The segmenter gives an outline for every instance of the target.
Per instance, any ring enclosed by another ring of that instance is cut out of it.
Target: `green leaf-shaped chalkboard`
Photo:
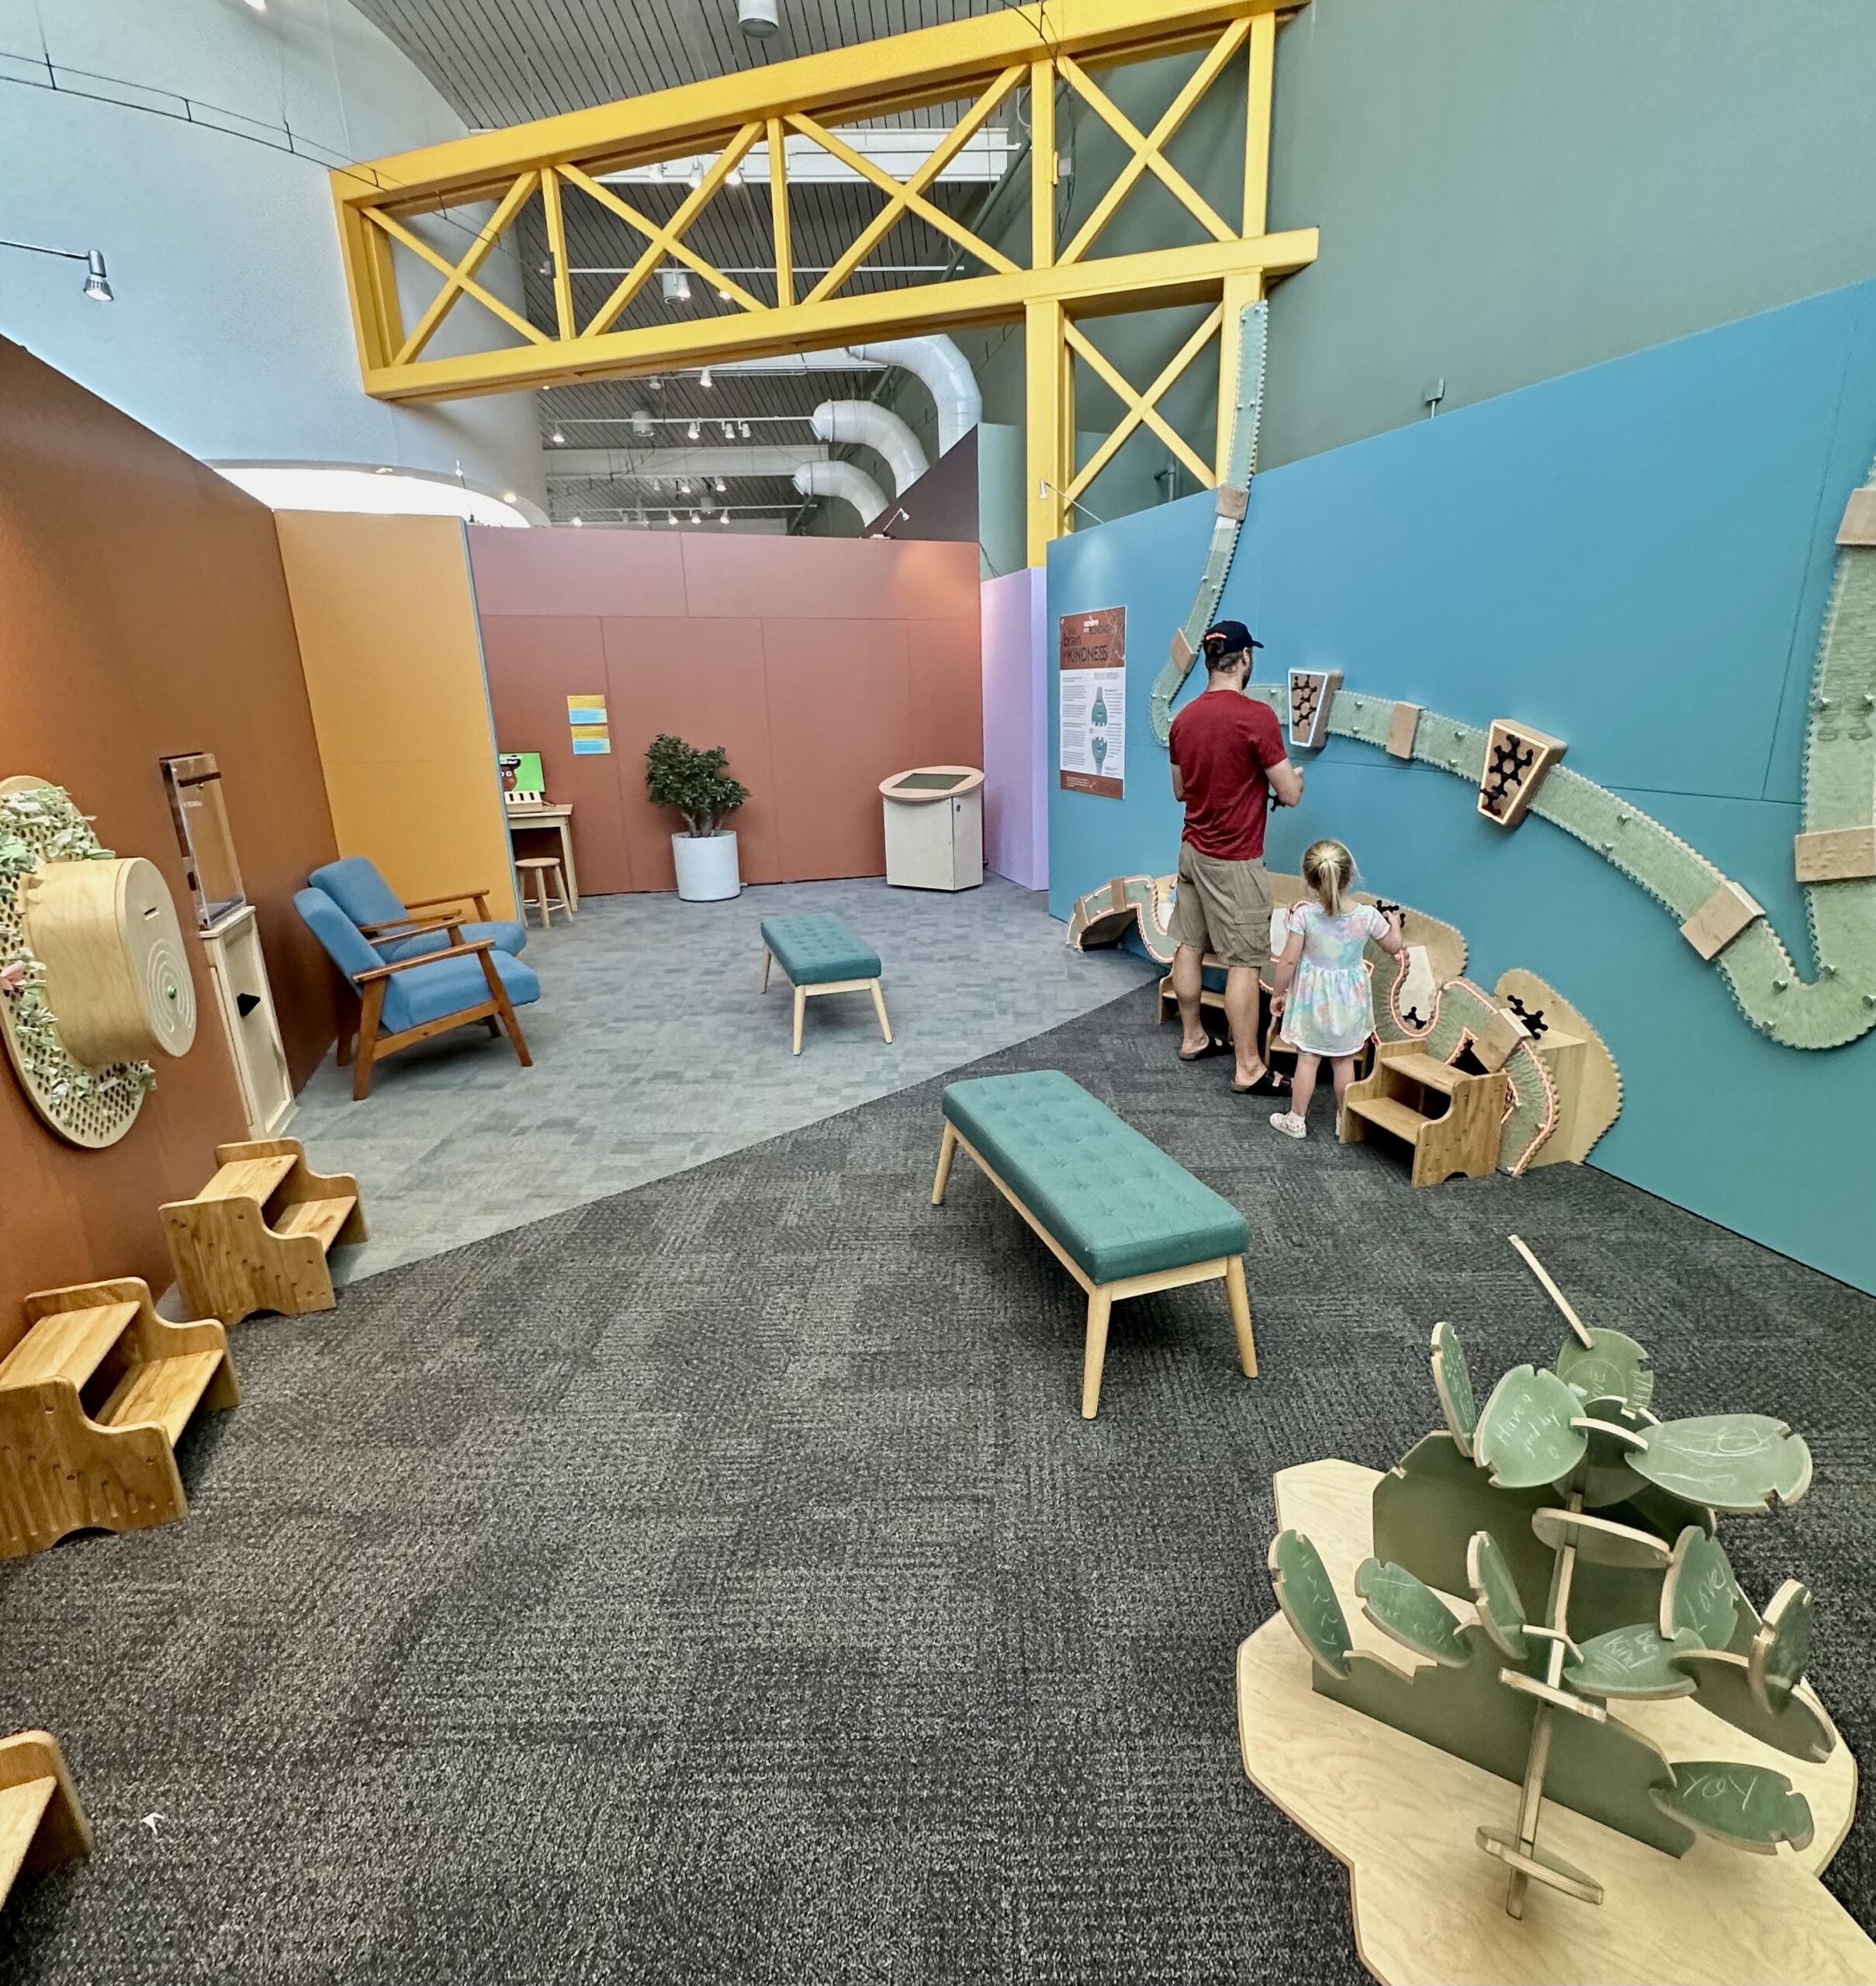
[[[1579,1692],[1594,1697],[1642,1699],[1677,1697],[1692,1694],[1694,1682],[1673,1662],[1676,1645],[1662,1638],[1652,1624],[1639,1623],[1595,1636],[1582,1644],[1579,1654],[1565,1662],[1563,1679]]]
[[[1624,1334],[1613,1330],[1591,1328],[1588,1346],[1573,1337],[1565,1342],[1555,1362],[1556,1373],[1587,1400],[1614,1397],[1636,1409],[1647,1407],[1653,1396],[1656,1376],[1649,1365],[1647,1349]]]
[[[1512,1662],[1523,1662],[1528,1655],[1529,1642],[1524,1631],[1527,1618],[1516,1582],[1501,1548],[1490,1532],[1482,1530],[1475,1533],[1469,1545],[1467,1559],[1468,1579],[1477,1609],[1479,1621],[1493,1643]]]
[[[1349,1672],[1348,1656],[1352,1644],[1345,1614],[1318,1552],[1307,1536],[1293,1529],[1280,1532],[1270,1547],[1267,1562],[1279,1606],[1314,1662],[1334,1677],[1345,1678]]]
[[[1820,1763],[1831,1755],[1836,1741],[1834,1730],[1808,1693],[1794,1690],[1773,1709],[1768,1709],[1762,1690],[1755,1687],[1750,1657],[1727,1651],[1705,1651],[1687,1648],[1677,1658],[1695,1682],[1698,1706],[1763,1743],[1794,1757]]]
[[[1555,1373],[1525,1365],[1507,1372],[1494,1388],[1480,1416],[1473,1439],[1474,1458],[1490,1470],[1495,1486],[1521,1490],[1556,1483],[1569,1476],[1587,1451],[1587,1438],[1570,1424],[1581,1410],[1577,1395]]]
[[[1676,1761],[1671,1787],[1650,1787],[1650,1797],[1663,1808],[1710,1837],[1753,1852],[1771,1855],[1782,1840],[1800,1851],[1809,1845],[1814,1833],[1809,1804],[1784,1775],[1764,1767],[1714,1761]]]
[[[1457,1618],[1431,1589],[1405,1569],[1370,1558],[1363,1562],[1355,1574],[1355,1590],[1363,1598],[1367,1617],[1390,1636],[1416,1653],[1449,1666],[1463,1667],[1471,1660],[1471,1652],[1462,1638]]]
[[[1473,1435],[1479,1415],[1466,1355],[1455,1332],[1449,1323],[1437,1323],[1431,1339],[1431,1368],[1433,1379],[1449,1431],[1462,1453],[1473,1454]]]
[[[1687,1499],[1725,1510],[1743,1513],[1760,1510],[1775,1496],[1785,1503],[1796,1502],[1809,1489],[1812,1465],[1808,1447],[1785,1424],[1767,1416],[1742,1414],[1714,1416],[1664,1422],[1652,1431],[1647,1447],[1629,1455],[1628,1465],[1647,1480]]]
[[[1764,1708],[1775,1714],[1782,1710],[1805,1672],[1813,1604],[1810,1590],[1799,1581],[1787,1579],[1774,1594],[1748,1652],[1748,1680],[1753,1693]]]
[[[1725,1649],[1732,1642],[1743,1600],[1722,1545],[1698,1526],[1688,1525],[1677,1538],[1663,1579],[1658,1628],[1670,1640],[1685,1637],[1694,1645],[1710,1649]]]

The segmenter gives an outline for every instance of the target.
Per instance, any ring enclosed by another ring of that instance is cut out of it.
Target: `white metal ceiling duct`
[[[936,407],[940,454],[944,454],[981,419],[981,396],[971,366],[954,341],[942,334],[860,344],[848,348],[853,357],[905,368],[918,376],[930,392]]]
[[[818,438],[826,442],[866,445],[884,458],[895,480],[895,494],[902,496],[929,467],[926,455],[909,427],[899,416],[874,401],[847,400],[822,402],[811,417],[812,430]]]
[[[874,480],[851,462],[839,459],[805,462],[794,471],[793,479],[795,488],[803,495],[837,499],[849,503],[859,513],[863,526],[870,526],[885,509],[888,500]]]

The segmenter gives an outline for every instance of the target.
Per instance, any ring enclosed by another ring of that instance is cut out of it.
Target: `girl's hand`
[[[1285,1010],[1286,995],[1282,991],[1273,991],[1271,998],[1271,1011],[1273,1019],[1281,1015]]]

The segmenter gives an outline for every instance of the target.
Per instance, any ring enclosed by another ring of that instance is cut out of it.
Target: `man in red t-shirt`
[[[1204,635],[1203,649],[1208,674],[1206,690],[1175,717],[1169,735],[1173,792],[1186,807],[1171,929],[1178,945],[1172,974],[1182,1025],[1181,1060],[1195,1060],[1213,1051],[1201,1012],[1202,959],[1210,950],[1228,967],[1225,1004],[1235,1055],[1234,1092],[1255,1095],[1282,1095],[1289,1086],[1264,1064],[1256,1034],[1262,970],[1269,964],[1270,888],[1262,862],[1267,806],[1296,804],[1303,794],[1303,775],[1289,763],[1278,719],[1267,705],[1243,695],[1257,643],[1242,622],[1223,620]]]

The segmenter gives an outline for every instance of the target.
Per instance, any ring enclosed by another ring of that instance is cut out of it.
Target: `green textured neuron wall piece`
[[[1477,1407],[1466,1355],[1455,1330],[1443,1320],[1435,1324],[1431,1341],[1431,1372],[1437,1393],[1453,1440],[1462,1452],[1469,1457],[1473,1454],[1472,1440],[1477,1419]]]
[[[1480,1465],[1489,1469],[1494,1486],[1517,1490],[1555,1483],[1567,1476],[1584,1458],[1587,1445],[1586,1435],[1573,1424],[1581,1408],[1576,1393],[1552,1372],[1526,1364],[1513,1368],[1502,1377],[1487,1400],[1475,1432],[1473,1452]]]
[[[1674,1763],[1673,1786],[1653,1791],[1656,1804],[1705,1835],[1749,1851],[1772,1855],[1781,1841],[1801,1851],[1812,1842],[1815,1829],[1809,1803],[1784,1775],[1767,1768],[1720,1761],[1680,1761]]]
[[[1271,1545],[1266,1562],[1280,1610],[1322,1673],[1338,1677],[1347,1676],[1352,1644],[1345,1617],[1332,1582],[1314,1544],[1303,1534],[1291,1529],[1279,1533]]]
[[[1746,1514],[1762,1509],[1775,1496],[1785,1503],[1796,1503],[1809,1488],[1812,1462],[1806,1443],[1781,1421],[1761,1414],[1714,1415],[1663,1422],[1653,1431],[1647,1447],[1629,1457],[1629,1465],[1647,1480],[1675,1494],[1722,1510]]]
[[[1725,1650],[1731,1646],[1746,1604],[1722,1545],[1698,1526],[1689,1525],[1677,1537],[1663,1583],[1657,1625],[1660,1635],[1708,1649]]]
[[[1495,1645],[1511,1662],[1521,1663],[1528,1659],[1531,1642],[1524,1631],[1528,1620],[1515,1580],[1502,1550],[1490,1531],[1482,1530],[1473,1534],[1467,1550],[1467,1576],[1480,1624]]]
[[[1355,1576],[1355,1590],[1365,1602],[1364,1611],[1372,1623],[1401,1645],[1429,1660],[1454,1666],[1462,1666],[1471,1659],[1467,1644],[1462,1639],[1459,1620],[1436,1593],[1410,1572],[1371,1557],[1362,1562]]]

